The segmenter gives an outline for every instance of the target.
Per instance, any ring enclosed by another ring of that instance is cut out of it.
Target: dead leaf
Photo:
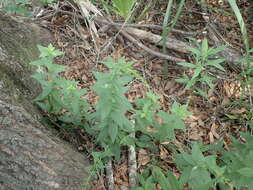
[[[239,81],[234,81],[232,82],[224,82],[224,86],[223,86],[225,90],[227,97],[240,97],[241,93],[242,90],[241,85]]]
[[[243,108],[239,109],[235,109],[231,111],[231,113],[236,114],[241,114],[245,112],[246,110],[247,112],[246,108]]]
[[[210,144],[213,144],[214,142],[214,137],[212,133],[213,132],[210,132],[208,133],[209,137]]]
[[[216,131],[216,130],[218,127],[214,122],[212,125],[209,133],[210,143],[213,143],[214,141],[214,137],[217,139],[221,138],[220,137],[220,136]]]
[[[147,151],[144,149],[140,149],[138,153],[138,164],[143,166],[150,162],[150,158]]]
[[[164,160],[168,158],[168,154],[169,154],[167,150],[167,149],[162,146],[160,146],[160,157],[163,161]]]
[[[222,101],[222,105],[226,104],[230,102],[230,99],[229,98],[225,96]]]
[[[189,127],[189,139],[192,140],[202,140],[203,132],[198,126],[198,123],[196,122],[192,122]]]
[[[206,126],[205,125],[205,123],[200,119],[198,119],[198,125],[202,127]]]

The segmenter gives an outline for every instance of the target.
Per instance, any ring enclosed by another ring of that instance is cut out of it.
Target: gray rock
[[[40,92],[40,85],[31,76],[35,69],[28,63],[38,58],[38,51],[35,45],[40,44],[47,45],[50,40],[50,34],[46,31],[31,23],[26,23],[5,15],[0,12],[0,107],[0,190],[75,190],[88,189],[82,186],[87,176],[85,169],[88,165],[88,163],[84,156],[76,151],[68,144],[55,136],[53,130],[44,126],[39,122],[40,114],[30,101]]]

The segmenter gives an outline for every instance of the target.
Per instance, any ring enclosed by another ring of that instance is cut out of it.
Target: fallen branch
[[[137,176],[137,169],[136,154],[135,147],[131,145],[130,144],[128,151],[129,149],[128,156],[128,163],[129,179],[129,183],[130,189],[131,189],[135,188],[137,184],[136,180]],[[135,137],[135,133],[131,133],[130,136],[134,138]]]
[[[108,186],[108,190],[115,190],[114,186],[115,186],[114,182],[113,171],[112,164],[112,160],[110,159],[107,164],[106,169],[106,175]]]
[[[134,28],[127,27],[127,28],[122,29],[129,34],[130,34],[136,37],[141,40],[145,40],[151,43],[158,44],[156,45],[161,45],[161,43],[158,43],[162,40],[162,36],[154,34],[153,33],[138,29]],[[189,48],[190,44],[174,39],[170,38],[166,38],[166,42],[165,44],[168,49],[172,49],[177,51],[180,52],[185,53],[189,53],[189,49],[188,51],[187,48],[188,46]]]
[[[124,36],[130,41],[142,48],[149,53],[153,55],[164,59],[171,60],[175,60],[173,57],[165,55],[159,52],[155,52],[155,51],[147,47],[133,38],[132,36],[128,34],[128,32],[133,35],[134,35],[140,39],[144,39],[151,42],[152,43],[156,43],[160,41],[161,37],[161,36],[148,32],[141,30],[137,31],[138,29],[128,29],[127,33],[125,32]],[[190,45],[186,43],[179,40],[176,40],[168,37],[167,40],[166,47],[170,49],[185,53],[189,53],[186,48]],[[241,64],[241,63],[237,61],[243,57],[237,52],[239,51],[230,48],[226,48],[222,55],[228,62],[236,64]],[[82,16],[68,11],[58,10],[59,13],[67,14],[83,20],[85,18]],[[213,31],[210,26],[209,28],[208,26],[208,32],[210,36],[212,34],[211,39],[214,39]],[[98,18],[95,18],[95,22],[98,24],[103,24],[103,22],[98,20],[99,16]],[[175,62],[180,62],[185,61],[185,60],[178,58],[175,59],[179,61]],[[124,29],[124,24],[120,25],[122,30],[123,27]],[[215,40],[216,44],[219,40]],[[143,36],[139,35],[141,34],[145,35]],[[114,26],[116,27],[114,28],[120,28],[118,27]],[[138,33],[133,33],[136,32]]]
[[[109,26],[126,27],[140,28],[144,28],[155,29],[160,31],[163,30],[163,27],[159,25],[151,24],[131,24],[121,23],[109,22],[104,19],[100,17],[99,17],[95,19],[96,22],[108,25]],[[188,32],[176,29],[172,29],[172,32],[181,34],[189,36],[195,36],[195,35],[203,33],[203,31],[197,32]]]
[[[134,38],[129,34],[126,32],[122,30],[123,31],[119,31],[120,33],[121,34],[126,38],[133,43],[146,51],[152,55],[159,57],[163,59],[164,59],[176,62],[185,62],[186,60],[179,58],[178,58],[164,54],[153,50],[143,44],[139,41]]]
[[[130,34],[135,36],[139,38],[137,39],[141,39],[146,40],[152,43],[158,43],[162,38],[161,36],[153,34],[153,33],[142,30],[131,28],[130,27],[124,28],[125,25],[121,25],[119,26],[113,26],[118,30],[123,30]],[[189,53],[189,51],[185,48],[189,46],[190,45],[186,43],[181,41],[170,38],[167,38],[166,47],[170,49],[185,53]],[[60,13],[68,14],[76,17],[80,19],[83,19],[84,17],[80,15],[77,15],[71,12],[67,11],[59,10]],[[101,25],[104,24],[104,20],[106,19],[101,19],[101,17],[97,17],[99,18],[95,18],[95,22]],[[161,57],[169,60],[171,59],[166,56],[161,55],[157,57]],[[151,51],[146,51],[153,55],[157,56],[156,54],[149,52]],[[107,24],[112,22],[109,21],[105,22],[107,23]],[[133,41],[129,39],[131,41],[134,43]],[[150,50],[153,51],[155,50]],[[180,63],[182,60],[181,58],[181,60]]]

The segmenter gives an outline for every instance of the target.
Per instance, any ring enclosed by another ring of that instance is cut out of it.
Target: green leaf
[[[249,167],[251,168],[247,167],[247,168],[242,168],[237,171],[242,175],[246,177],[250,177],[253,178],[253,167]]]
[[[112,123],[109,125],[108,132],[111,139],[112,143],[114,143],[118,134],[118,127],[119,126],[115,125],[115,123]]]
[[[197,56],[201,56],[201,50],[200,52],[197,48],[187,47],[188,50],[192,52],[192,54],[193,54]]]
[[[209,48],[208,53],[208,55],[214,55],[222,51],[227,47],[225,46],[219,46],[216,48]]]
[[[172,106],[171,108],[171,112],[174,114],[178,115],[180,118],[184,118],[190,116],[192,113],[187,110],[187,105],[181,105],[175,101]]]
[[[43,110],[47,112],[49,112],[51,109],[51,105],[47,103],[37,102],[35,103]]]
[[[52,62],[51,59],[48,58],[48,57],[44,57],[40,59],[32,62],[30,63],[31,65],[42,66],[46,67],[48,63],[51,63]]]
[[[3,10],[7,12],[7,13],[22,14],[26,16],[31,16],[31,14],[28,9],[26,5],[24,4],[16,5],[18,4],[7,4],[2,8],[0,8],[1,11],[1,9]]]
[[[51,65],[47,65],[49,72],[48,70],[49,74],[53,75],[57,75],[57,74],[65,71],[66,66],[59,65],[55,64],[49,64]]]
[[[208,99],[208,94],[201,89],[196,87],[195,89],[198,91],[195,91],[195,93],[207,99]]]
[[[186,82],[190,81],[184,78],[179,78],[175,80],[176,82],[183,83],[188,83]]]
[[[43,87],[42,93],[37,97],[33,100],[35,101],[39,101],[43,100],[52,92],[53,88],[54,87],[50,84],[48,84],[48,85]]]
[[[247,29],[242,16],[235,0],[228,0],[229,3],[235,14],[237,19],[240,26],[241,31],[243,39],[243,44],[244,42],[245,49],[248,55],[250,49],[249,47],[249,43],[248,38]]]
[[[213,186],[214,181],[211,179],[210,174],[207,169],[196,167],[194,167],[191,172],[189,184],[192,189],[197,190],[206,190]]]
[[[213,82],[214,78],[209,76],[209,75],[204,74],[204,76],[203,74],[200,80],[201,82],[205,83],[211,88],[213,88]]]
[[[50,94],[48,98],[50,104],[52,104],[52,110],[50,110],[50,112],[55,114],[59,114],[59,113],[63,107],[63,105],[58,91],[57,90],[53,90]]]
[[[194,71],[194,75],[193,73],[192,79],[194,79],[198,77],[203,69],[203,67],[201,66],[200,66],[196,67],[196,69]]]
[[[159,111],[158,115],[164,122],[165,123],[158,127],[158,136],[156,136],[157,140],[158,140],[161,142],[168,140],[174,139],[175,137],[174,129],[180,129],[184,130],[185,128],[184,122],[181,119],[178,115],[174,114],[169,114],[163,111]]]
[[[187,90],[193,86],[197,81],[197,79],[196,78],[192,78],[192,79],[188,81],[186,86],[185,89]]]
[[[182,169],[182,173],[179,179],[179,182],[181,186],[182,186],[188,183],[189,182],[192,169],[192,167],[191,166],[187,166]]]
[[[202,42],[201,52],[201,56],[203,57],[207,57],[208,55],[208,42],[206,38],[204,38]]]
[[[133,7],[135,3],[135,0],[112,0],[113,4],[117,9],[119,14],[126,19],[127,18],[129,17]]]
[[[215,67],[220,70],[224,71],[225,73],[225,69],[219,64],[225,61],[225,59],[216,59],[214,60],[208,60],[207,64],[205,65],[209,65]]]
[[[65,116],[60,116],[58,119],[64,122],[69,123],[74,122],[73,117]]]
[[[190,81],[188,80],[190,80],[188,76],[184,73],[182,78],[179,78],[175,80],[180,83],[186,83]]]
[[[154,177],[157,182],[158,180],[159,185],[160,183],[161,188],[165,190],[166,189],[170,189],[169,181],[168,180],[164,175],[162,171],[159,167],[153,167],[153,174],[152,174]]]
[[[168,171],[167,176],[170,186],[170,188],[168,189],[175,190],[182,190],[182,187],[179,182],[177,178],[170,172],[169,173]]]
[[[40,56],[41,58],[50,56],[53,57],[59,56],[63,54],[64,53],[58,50],[55,50],[55,49],[52,44],[49,44],[48,47],[46,47],[39,45],[37,46],[40,52]]]
[[[194,64],[186,62],[180,62],[176,64],[186,67],[192,68],[196,68],[197,66]]]
[[[199,163],[204,161],[204,157],[201,151],[198,143],[194,143],[192,149],[192,155],[193,159],[197,165],[198,163],[199,165]]]

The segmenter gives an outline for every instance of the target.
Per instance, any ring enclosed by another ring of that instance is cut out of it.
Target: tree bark
[[[34,24],[21,21],[11,17],[7,16],[0,12],[0,109],[0,190],[53,190],[57,189],[62,190],[75,190],[88,189],[82,186],[87,176],[85,169],[88,165],[88,163],[84,156],[76,151],[68,144],[62,140],[56,137],[52,129],[42,125],[39,121],[41,117],[40,114],[30,101],[40,92],[40,87],[38,83],[30,77],[34,70],[28,63],[38,58],[37,44],[47,45],[50,40],[50,35],[48,31],[40,28]]]

